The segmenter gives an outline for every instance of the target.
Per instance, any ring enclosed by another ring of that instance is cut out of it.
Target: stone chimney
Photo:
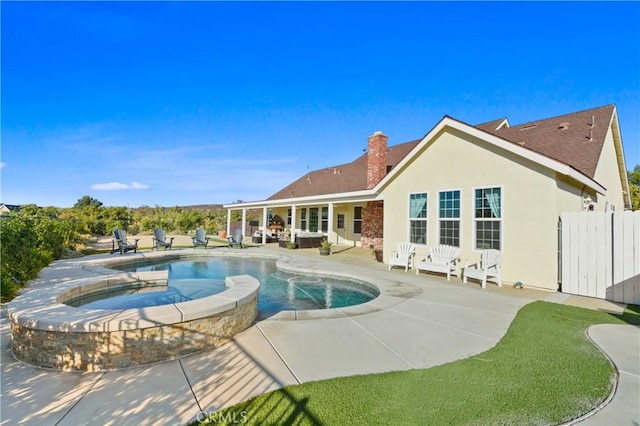
[[[367,189],[371,189],[386,176],[387,170],[387,143],[388,137],[380,131],[376,131],[373,135],[369,136],[368,141],[367,170]]]

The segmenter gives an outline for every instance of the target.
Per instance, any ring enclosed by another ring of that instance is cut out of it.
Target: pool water
[[[183,260],[134,266],[120,269],[130,272],[155,271],[168,270],[169,274],[168,286],[155,287],[91,295],[84,299],[76,299],[68,304],[79,307],[93,309],[129,309],[163,305],[193,300],[226,291],[225,280],[227,276],[247,274],[257,278],[261,283],[258,293],[258,309],[263,315],[286,310],[307,310],[337,308],[360,304],[376,298],[379,293],[372,286],[353,280],[324,277],[315,275],[299,275],[286,273],[277,270],[275,260],[254,258],[217,257],[210,258]]]

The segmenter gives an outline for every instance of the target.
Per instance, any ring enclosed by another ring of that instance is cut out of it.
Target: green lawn
[[[212,415],[214,424],[281,424],[370,425],[374,424],[395,425],[445,425],[556,424],[568,421],[587,412],[602,402],[610,394],[615,376],[614,368],[607,359],[586,337],[585,330],[589,325],[601,323],[627,323],[640,324],[640,309],[634,307],[621,316],[546,302],[534,302],[521,309],[503,339],[492,349],[473,357],[428,369],[338,378],[290,386],[257,397]]]

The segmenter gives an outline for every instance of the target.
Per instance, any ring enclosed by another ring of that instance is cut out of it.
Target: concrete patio
[[[600,309],[618,313],[623,307],[609,302],[528,289],[498,288],[490,283],[484,291],[476,284],[463,284],[456,277],[450,282],[438,276],[403,272],[400,268],[388,272],[386,265],[378,263],[364,250],[348,249],[327,257],[318,256],[317,250],[287,250],[268,245],[248,250],[291,256],[291,263],[312,270],[329,270],[374,282],[382,280],[405,290],[376,310],[358,315],[290,321],[273,318],[261,320],[220,348],[144,367],[96,373],[73,373],[40,369],[14,360],[10,352],[10,326],[3,310],[0,332],[2,362],[1,425],[71,425],[94,424],[117,425],[186,424],[203,415],[262,393],[287,385],[341,376],[430,367],[478,354],[496,345],[521,307],[534,300],[545,300]],[[612,401],[583,424],[637,424],[640,414],[640,329],[632,326],[611,326],[599,325],[589,330],[589,335],[615,362],[620,372],[619,384]],[[90,268],[82,269],[86,258],[57,262],[45,270],[32,286],[45,285],[46,280],[58,280],[91,274]],[[109,257],[111,255],[96,255],[89,258]]]

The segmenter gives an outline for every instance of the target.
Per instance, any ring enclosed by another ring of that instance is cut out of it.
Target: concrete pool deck
[[[59,425],[103,424],[188,424],[201,412],[208,413],[282,386],[340,376],[429,367],[472,356],[495,346],[502,337],[520,308],[531,301],[542,300],[594,308],[617,313],[622,309],[619,305],[604,301],[528,289],[498,288],[490,284],[483,290],[476,284],[463,284],[454,277],[451,282],[437,276],[409,273],[399,269],[389,271],[362,250],[352,249],[327,257],[318,256],[317,250],[284,250],[268,246],[248,249],[267,254],[286,255],[303,268],[312,270],[333,270],[336,274],[357,275],[372,281],[386,280],[392,285],[418,289],[409,295],[404,293],[378,310],[353,316],[292,321],[269,318],[260,321],[219,348],[152,365],[121,370],[92,373],[65,372],[42,369],[14,360],[10,352],[10,325],[3,311],[0,329],[2,369],[0,424]],[[638,424],[640,410],[640,328],[628,325],[599,325],[589,329],[589,335],[613,360],[619,371],[618,386],[611,402],[582,423],[587,424]],[[88,260],[121,256],[115,254],[60,261],[45,269],[31,287],[43,286],[47,282],[90,276],[96,272],[84,266]]]

